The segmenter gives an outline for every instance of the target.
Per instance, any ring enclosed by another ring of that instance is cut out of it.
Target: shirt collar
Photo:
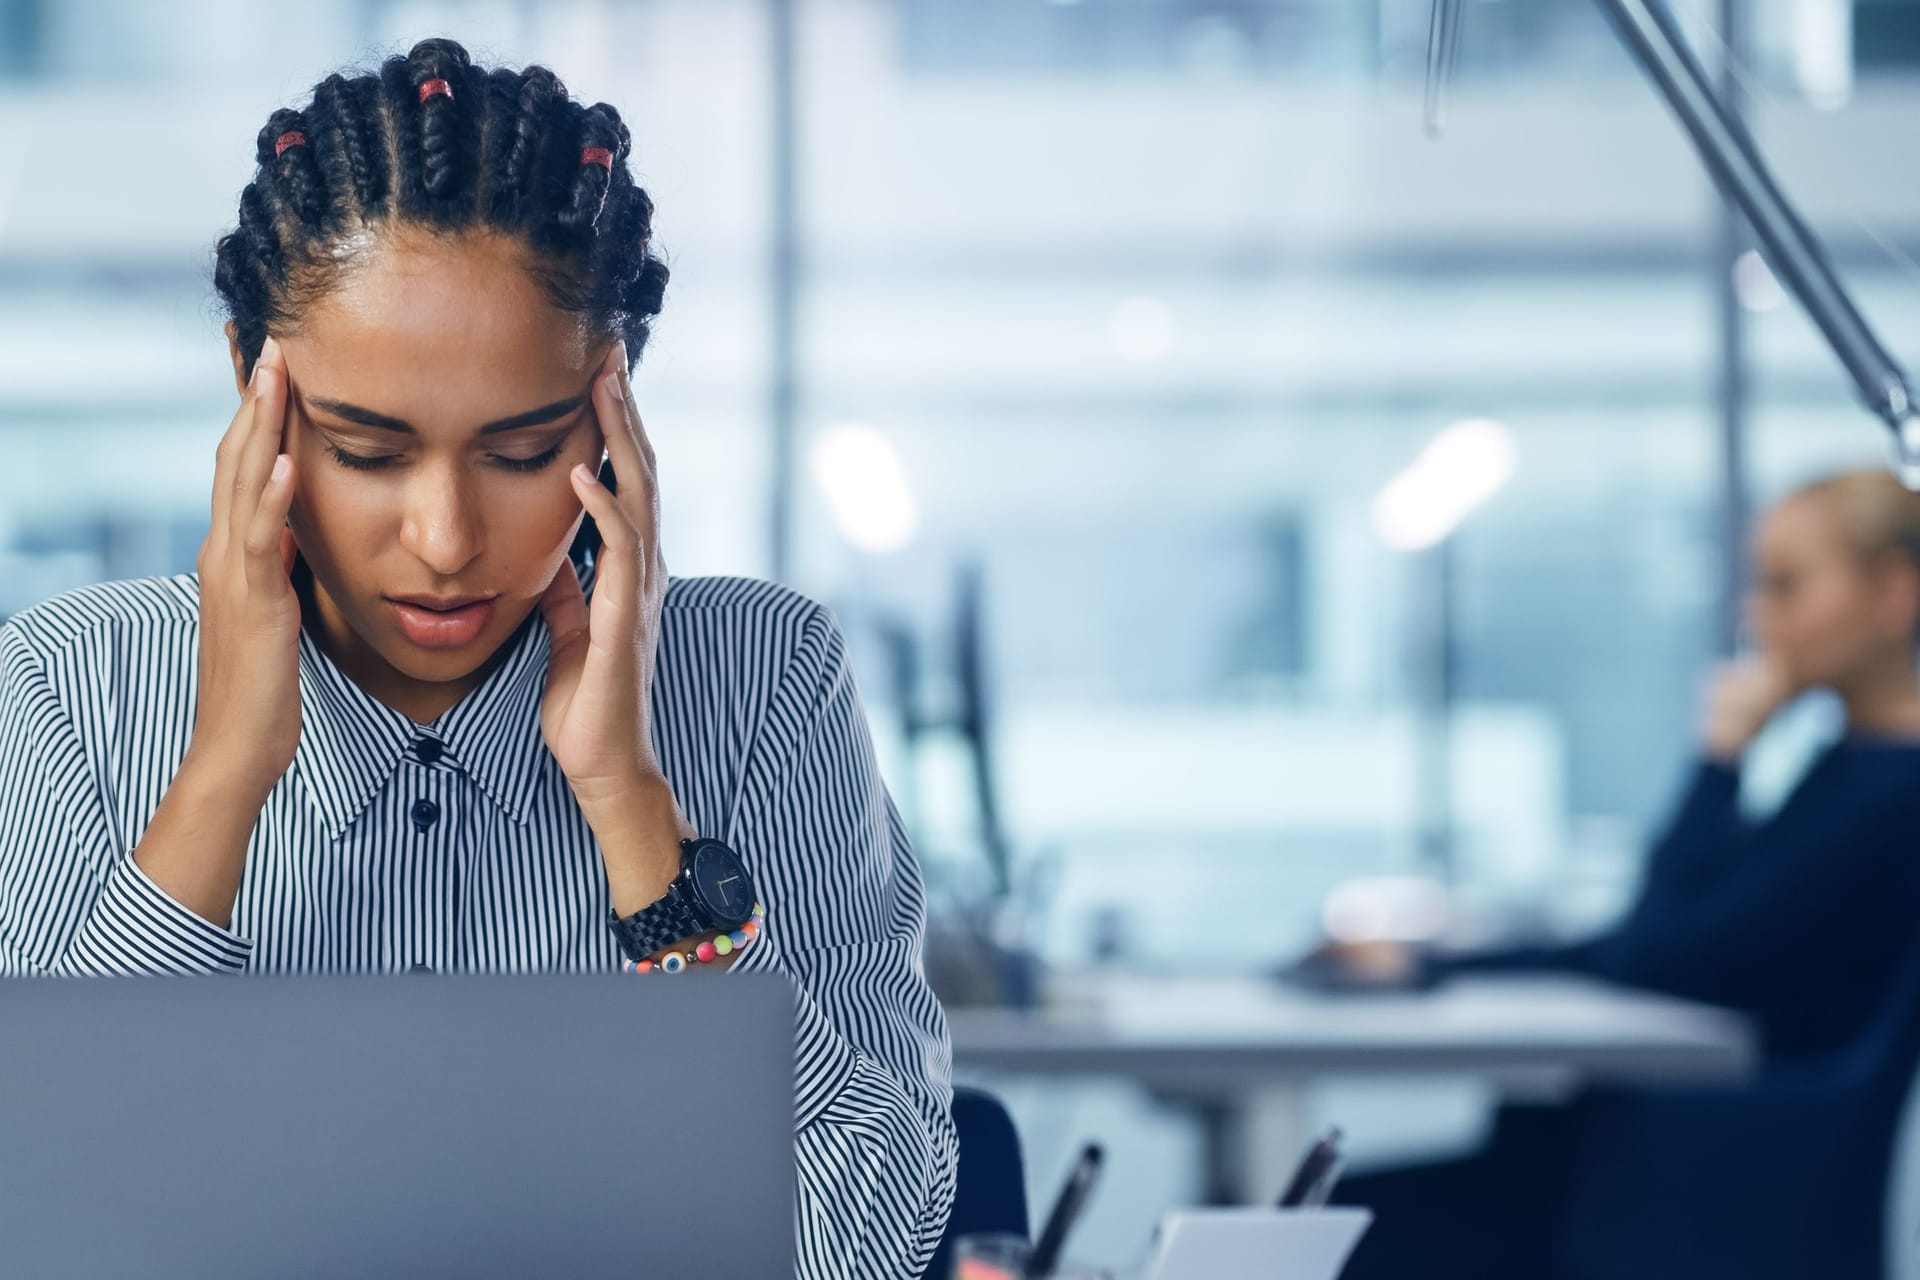
[[[534,795],[551,758],[540,728],[540,707],[551,648],[551,633],[537,608],[507,642],[507,652],[485,681],[430,724],[421,725],[368,695],[336,666],[305,627],[301,630],[299,655],[302,723],[293,769],[332,839],[337,840],[387,781],[414,741],[426,736],[440,740],[446,760],[466,771],[489,799],[522,826],[531,820]],[[591,565],[580,574],[584,593],[590,602],[595,574]]]

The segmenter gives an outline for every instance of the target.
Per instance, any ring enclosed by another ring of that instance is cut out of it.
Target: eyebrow
[[[477,430],[479,435],[495,434],[551,423],[577,410],[587,402],[586,396],[575,396],[524,412],[485,423]],[[312,406],[333,415],[361,425],[405,435],[418,435],[417,430],[407,421],[346,402],[324,398],[312,398],[309,402]]]

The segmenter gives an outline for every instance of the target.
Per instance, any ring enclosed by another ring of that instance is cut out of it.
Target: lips
[[[467,595],[442,597],[424,596],[399,596],[386,598],[405,637],[418,647],[434,649],[457,649],[473,643],[486,628],[492,617],[496,597]]]
[[[447,612],[473,604],[490,600],[495,597],[484,595],[467,595],[443,597],[437,597],[426,595],[388,596],[387,598],[395,603],[406,604],[438,612]]]

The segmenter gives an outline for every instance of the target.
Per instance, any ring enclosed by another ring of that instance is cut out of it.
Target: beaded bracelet
[[[627,959],[622,960],[621,969],[623,973],[644,973],[653,972],[678,973],[696,963],[707,963],[745,949],[758,938],[763,927],[764,911],[760,903],[756,902],[750,919],[739,928],[729,933],[721,933],[691,949],[669,951],[658,960],[644,959],[637,962]]]

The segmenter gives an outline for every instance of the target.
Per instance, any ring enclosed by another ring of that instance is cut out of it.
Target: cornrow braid
[[[559,223],[573,234],[590,235],[597,223],[612,184],[612,166],[584,162],[576,166],[566,206],[560,213]],[[588,148],[597,148],[611,154],[613,165],[624,161],[630,146],[630,135],[614,108],[605,103],[598,103],[581,113],[580,136],[583,158]]]
[[[420,166],[418,172],[420,188],[437,215],[456,224],[463,219],[459,203],[472,204],[478,119],[485,104],[471,101],[479,87],[469,75],[471,65],[465,49],[453,41],[433,38],[416,45],[405,60],[418,127]]]
[[[302,112],[285,109],[275,110],[257,136],[257,163],[272,179],[267,185],[269,206],[277,216],[291,216],[307,226],[318,226],[326,211],[327,193],[317,167],[307,133],[308,126]]]
[[[497,186],[513,203],[514,208],[532,192],[535,161],[558,113],[553,110],[555,103],[567,99],[566,89],[558,78],[545,67],[531,67],[519,80],[510,115],[503,117],[499,132],[506,149],[497,173]]]
[[[315,87],[313,104],[308,113],[317,132],[316,160],[325,168],[330,189],[341,194],[334,206],[336,213],[358,215],[381,208],[385,193],[386,165],[378,150],[384,146],[367,103],[364,85],[335,73]]]
[[[333,73],[316,85],[308,105],[274,111],[256,139],[256,173],[240,196],[238,226],[218,241],[213,283],[230,318],[248,375],[269,332],[288,328],[355,263],[370,232],[398,224],[505,232],[531,248],[530,272],[556,306],[583,313],[599,333],[625,341],[630,360],[637,362],[664,300],[669,268],[652,250],[653,204],[628,170],[631,134],[613,106],[581,106],[549,68],[480,69],[455,41],[431,38],[365,74]]]

